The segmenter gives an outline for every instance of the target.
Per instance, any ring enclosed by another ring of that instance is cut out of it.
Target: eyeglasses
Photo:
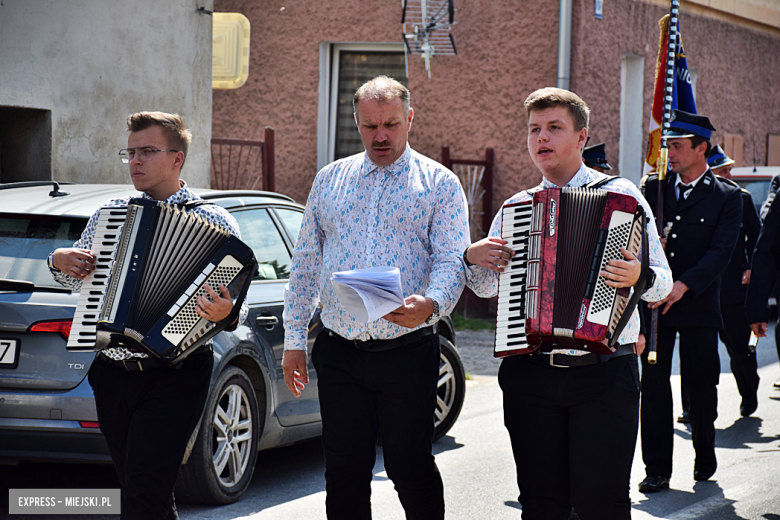
[[[131,159],[137,154],[138,158],[143,161],[150,159],[158,152],[176,152],[180,151],[171,149],[169,150],[152,149],[148,147],[146,148],[137,149],[131,148],[120,150],[118,154],[124,164],[128,164]]]

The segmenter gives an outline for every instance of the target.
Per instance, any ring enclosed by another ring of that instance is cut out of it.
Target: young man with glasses
[[[101,350],[89,370],[89,380],[94,392],[100,427],[105,437],[122,488],[121,519],[177,519],[173,490],[188,441],[202,414],[208,393],[213,361],[211,345],[207,343],[176,366],[160,366],[145,353],[120,347]],[[142,112],[130,115],[127,120],[128,148],[119,152],[122,162],[128,165],[132,182],[145,199],[164,201],[170,204],[181,204],[202,199],[190,191],[180,175],[192,136],[179,115],[159,112]],[[55,279],[65,286],[80,290],[83,279],[96,267],[91,249],[100,210],[111,207],[128,206],[129,196],[107,201],[92,215],[81,237],[72,248],[57,249],[49,255],[49,266]],[[218,291],[206,286],[210,298],[199,297],[196,309],[200,316],[214,322],[224,321],[234,306],[226,287],[220,285]],[[202,218],[240,237],[237,222],[225,209],[212,204],[204,204],[189,210]],[[234,327],[247,316],[246,302]]]

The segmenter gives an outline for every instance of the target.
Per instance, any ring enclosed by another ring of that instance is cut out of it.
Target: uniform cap
[[[605,143],[600,143],[583,149],[582,155],[583,161],[588,167],[598,166],[608,170],[613,169],[608,163],[606,158]]]
[[[698,136],[708,140],[711,138],[712,132],[716,130],[711,124],[707,117],[679,110],[673,110],[670,123],[670,130],[664,136],[668,138],[689,138]]]

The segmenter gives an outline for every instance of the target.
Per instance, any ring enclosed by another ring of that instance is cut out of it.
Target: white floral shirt
[[[672,291],[673,278],[659,239],[652,210],[637,187],[629,180],[617,177],[599,189],[633,196],[640,202],[649,220],[647,226],[650,253],[649,264],[656,275],[654,285],[640,297],[646,301],[660,301]],[[496,295],[498,290],[498,273],[478,266],[469,266],[467,274],[467,286],[481,297],[488,298]],[[637,342],[640,329],[639,311],[635,310],[619,339],[619,345]],[[581,187],[590,182],[607,176],[587,167],[583,164],[566,187]],[[495,217],[489,233],[491,237],[501,237],[502,214],[500,210]],[[523,202],[531,199],[532,195],[523,190],[507,200],[504,204]],[[583,355],[585,351],[569,349],[559,349],[552,352],[573,355]],[[545,178],[538,187],[542,189],[557,188],[555,184]],[[640,261],[644,252],[640,251],[639,257]]]
[[[451,313],[466,283],[461,254],[469,242],[465,195],[456,176],[440,164],[414,151],[408,146],[402,156],[389,166],[377,167],[364,152],[335,162],[320,170],[313,183],[293,257],[291,273],[285,294],[285,350],[305,350],[307,345],[308,325],[318,300],[322,305],[322,321],[325,326],[348,340],[391,339],[412,331],[383,319],[362,324],[341,307],[330,279],[333,272],[382,266],[399,267],[404,297],[416,294],[432,298],[439,303],[441,316]]]
[[[212,223],[228,230],[235,236],[240,238],[240,232],[239,227],[234,217],[222,207],[212,204],[207,204],[195,207],[191,211]],[[104,203],[100,207],[90,218],[79,240],[74,243],[73,248],[91,250],[100,211],[104,208],[127,206],[131,197],[111,199]],[[171,204],[179,204],[195,200],[201,200],[201,197],[194,194],[188,189],[185,181],[180,180],[182,188],[164,201]],[[147,358],[148,354],[132,352],[124,348],[111,348],[100,351],[109,358],[116,360],[139,358]],[[51,271],[57,282],[76,291],[80,291],[82,283],[81,279],[74,278],[60,271]],[[248,314],[248,305],[245,299],[239,317],[239,324],[245,320]],[[143,193],[142,198],[153,201],[147,194]]]

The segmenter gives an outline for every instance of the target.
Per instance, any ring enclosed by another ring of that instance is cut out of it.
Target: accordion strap
[[[606,177],[599,178],[584,185],[583,188],[590,189],[598,189],[618,177],[612,176],[604,176]]]
[[[645,290],[649,269],[649,255],[647,229],[645,213],[643,207],[639,205],[638,210],[642,225],[642,241],[641,250],[642,258],[640,276],[633,288],[633,292],[625,309],[616,326],[614,333],[610,339],[608,346],[613,350],[619,338],[637,306],[640,299]]]
[[[201,199],[190,200],[190,201],[177,204],[180,208],[188,211],[200,206],[209,205],[216,205],[214,202]]]

